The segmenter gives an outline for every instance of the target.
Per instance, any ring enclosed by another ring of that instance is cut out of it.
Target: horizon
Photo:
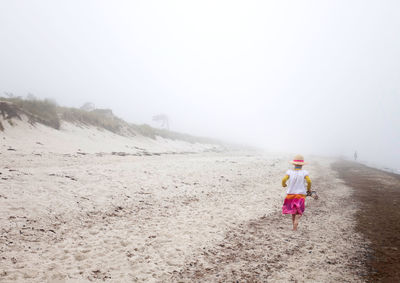
[[[0,47],[0,87],[2,91],[24,96],[31,93],[40,98],[51,98],[61,105],[78,108],[88,101],[100,108],[111,108],[117,117],[133,123],[156,125],[150,121],[153,115],[164,113],[171,118],[171,130],[252,145],[274,151],[297,152],[305,154],[341,155],[350,156],[357,150],[361,160],[400,169],[400,153],[398,148],[400,115],[397,109],[400,104],[400,83],[397,78],[400,73],[400,21],[396,13],[400,5],[397,1],[334,1],[303,1],[298,3],[249,1],[245,4],[235,1],[228,1],[192,3],[181,1],[162,2],[94,1],[59,3],[48,1],[5,1],[0,4],[0,35],[3,43]]]

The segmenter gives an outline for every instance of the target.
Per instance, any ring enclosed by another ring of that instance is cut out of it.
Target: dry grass
[[[121,130],[126,122],[114,116],[108,116],[101,112],[95,111],[87,111],[79,109],[74,108],[58,107],[58,111],[62,120],[67,121],[73,123],[83,124],[89,126],[94,126],[99,128],[108,130],[114,133],[121,134]]]
[[[32,122],[39,122],[43,124],[56,129],[60,129],[61,122],[57,112],[57,107],[56,103],[48,99],[43,100],[31,99],[30,100],[19,97],[7,97],[9,98],[0,97],[0,100],[7,101],[12,103],[18,107],[21,111],[21,112],[25,114],[29,117]]]
[[[63,121],[89,126],[93,126],[98,128],[107,130],[116,134],[127,136],[133,136],[137,134],[145,136],[154,139],[158,136],[169,139],[186,141],[192,143],[199,143],[220,144],[220,142],[212,139],[197,137],[167,130],[154,128],[146,124],[140,125],[128,123],[112,114],[112,110],[96,109],[92,111],[88,111],[80,109],[57,106],[55,102],[48,99],[41,100],[33,97],[26,99],[14,96],[5,98],[0,96],[0,100],[7,101],[12,103],[19,108],[21,113],[26,114],[33,123],[37,122],[59,130],[62,122]]]

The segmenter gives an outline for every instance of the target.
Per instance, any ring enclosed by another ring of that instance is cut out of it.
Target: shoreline
[[[365,166],[369,168],[378,170],[393,174],[397,175],[395,176],[400,176],[400,170],[398,167],[397,169],[389,167],[383,165],[375,164],[369,161],[362,160],[358,161],[354,161],[350,159],[345,159],[347,158],[343,159],[348,162],[353,162],[357,164]]]
[[[366,265],[368,272],[368,281],[375,282],[400,282],[400,212],[399,208],[400,200],[400,176],[394,173],[388,172],[357,163],[341,160],[332,164],[332,169],[338,172],[340,178],[349,186],[353,188],[353,197],[359,208],[356,214],[356,231],[362,234],[368,242],[368,251],[366,255],[364,264]]]

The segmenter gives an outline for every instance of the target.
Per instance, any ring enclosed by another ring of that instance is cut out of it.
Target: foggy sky
[[[134,123],[151,123],[151,116],[164,112],[170,116],[172,130],[247,143],[269,149],[296,153],[337,154],[351,155],[356,149],[362,159],[400,168],[400,5],[398,1],[151,1],[111,1],[1,0],[0,5],[0,92],[9,92],[23,96],[30,92],[41,98],[54,98],[60,105],[79,107],[86,102],[93,102],[98,108],[111,108],[117,116]]]

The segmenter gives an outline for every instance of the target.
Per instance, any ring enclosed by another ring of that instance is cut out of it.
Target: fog
[[[254,145],[269,150],[308,154],[343,155],[349,157],[357,150],[361,160],[400,169],[400,51],[400,2],[396,1],[111,1],[59,1],[1,0],[0,5],[0,91],[23,96],[29,93],[41,98],[54,98],[60,105],[79,107],[86,102],[91,102],[100,108],[111,108],[116,115],[130,122],[151,124],[152,115],[163,113],[169,115],[172,130]]]

